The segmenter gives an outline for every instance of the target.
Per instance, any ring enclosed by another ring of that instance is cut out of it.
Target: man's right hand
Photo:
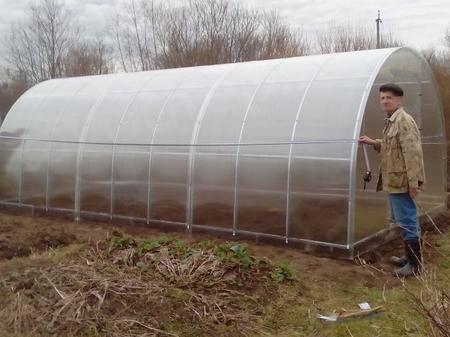
[[[364,136],[360,136],[358,142],[364,144],[375,145],[377,142],[373,139],[370,138],[370,137],[363,135]]]

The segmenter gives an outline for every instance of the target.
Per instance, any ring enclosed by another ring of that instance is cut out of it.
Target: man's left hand
[[[419,192],[417,188],[409,188],[409,194],[411,198],[415,199],[417,197],[418,193]]]

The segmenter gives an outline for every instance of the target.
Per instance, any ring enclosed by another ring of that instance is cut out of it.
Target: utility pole
[[[380,17],[380,10],[378,10],[378,18],[376,19],[377,31],[377,46],[376,44],[377,49],[379,49],[381,44],[380,41],[380,24],[382,21]]]

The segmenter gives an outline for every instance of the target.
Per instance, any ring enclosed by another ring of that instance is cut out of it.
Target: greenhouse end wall
[[[446,206],[446,156],[442,114],[432,77],[426,62],[410,48],[398,48],[231,64],[51,80],[31,88],[13,106],[0,130],[0,201],[5,207],[24,208],[44,213],[59,212],[71,214],[76,218],[96,218],[104,220],[142,222],[165,229],[214,233],[237,238],[248,238],[341,253],[351,258],[356,246],[389,230],[386,195],[374,192],[373,184],[363,190],[362,177],[367,168],[362,149],[357,140],[361,133],[380,135],[383,119],[377,100],[379,84],[386,82],[397,82],[405,88],[406,106],[422,130],[427,174],[427,190],[420,201],[426,210],[436,210]],[[371,151],[369,163],[375,168],[378,158]]]

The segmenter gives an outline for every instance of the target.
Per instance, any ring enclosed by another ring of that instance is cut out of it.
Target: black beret
[[[379,91],[380,92],[390,92],[394,94],[396,96],[403,96],[404,94],[404,92],[402,88],[396,84],[394,83],[388,83],[380,86]]]

